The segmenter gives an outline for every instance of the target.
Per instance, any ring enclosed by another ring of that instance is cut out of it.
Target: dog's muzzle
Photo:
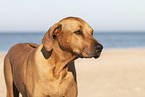
[[[91,57],[98,58],[99,57],[103,48],[104,47],[100,44],[96,43],[92,48],[85,47],[87,48],[85,49],[80,53],[77,55],[81,58],[93,58]]]

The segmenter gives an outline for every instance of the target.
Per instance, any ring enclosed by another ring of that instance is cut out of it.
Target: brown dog
[[[7,97],[18,97],[19,95],[19,91],[23,96],[24,97],[76,97],[77,95],[77,90],[76,73],[74,64],[74,60],[79,57],[84,58],[89,58],[93,57],[98,58],[103,48],[101,44],[96,40],[93,37],[93,31],[92,29],[86,22],[79,18],[73,17],[68,17],[55,24],[55,25],[51,27],[45,35],[42,41],[42,44],[38,45],[30,43],[24,43],[18,44],[12,47],[9,51],[5,58],[4,63],[4,70],[5,78],[7,89]]]

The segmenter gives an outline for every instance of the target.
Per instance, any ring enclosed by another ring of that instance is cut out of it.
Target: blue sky
[[[70,16],[75,16],[79,17],[83,19],[96,31],[145,31],[145,0],[70,0],[20,0],[1,0],[0,7],[0,32],[23,32],[27,31],[38,32],[46,32],[53,24],[57,22],[63,18]]]

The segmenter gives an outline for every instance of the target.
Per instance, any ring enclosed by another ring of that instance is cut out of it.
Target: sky
[[[135,32],[144,31],[145,33],[145,0],[1,0],[0,7],[0,32],[46,32],[49,28],[62,19],[69,16],[79,17],[86,21],[95,31],[117,31],[124,31]]]

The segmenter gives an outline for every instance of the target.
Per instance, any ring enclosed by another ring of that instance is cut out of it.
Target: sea
[[[128,48],[145,48],[145,32],[95,32],[94,34],[94,38],[97,40],[103,45],[104,49],[111,49]],[[18,43],[32,43],[41,44],[42,39],[45,34],[46,33],[30,32],[24,32],[19,33],[9,32],[10,33],[6,32],[8,33],[0,33],[0,52],[6,52],[14,45]]]

